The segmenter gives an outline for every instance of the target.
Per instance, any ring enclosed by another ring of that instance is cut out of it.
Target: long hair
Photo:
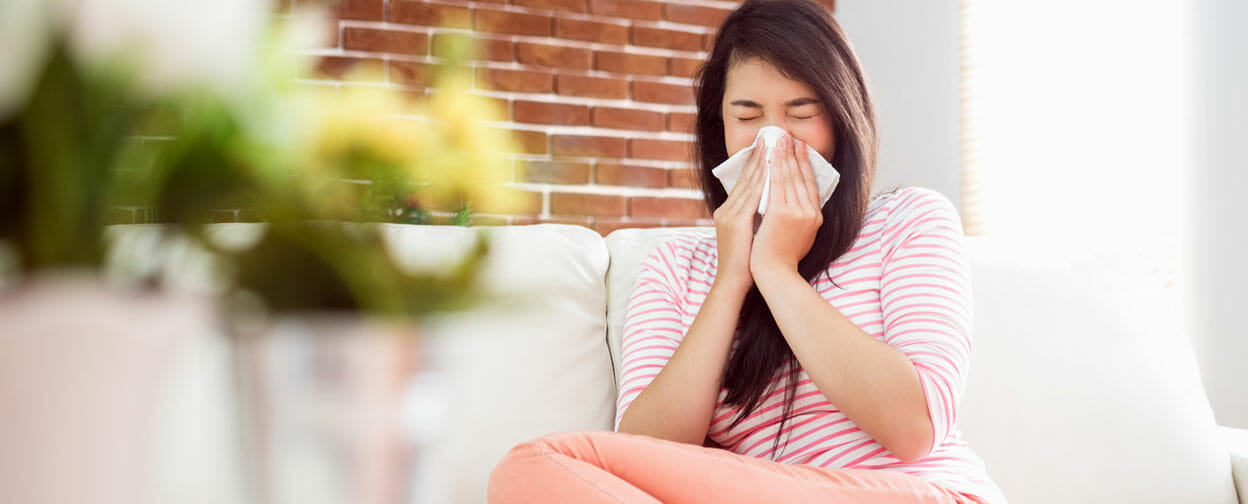
[[[809,253],[798,263],[798,272],[809,282],[826,273],[832,263],[851,248],[863,226],[876,163],[878,141],[873,107],[859,63],[842,30],[826,9],[811,0],[748,0],[726,18],[719,29],[709,58],[696,76],[696,136],[695,155],[699,181],[708,209],[712,214],[728,197],[726,192],[711,170],[727,159],[721,108],[728,71],[732,64],[755,56],[772,64],[786,77],[809,85],[831,117],[836,147],[831,162],[841,175],[837,188],[822,209],[823,221]],[[724,403],[741,408],[731,425],[736,426],[776,392],[771,382],[787,373],[787,381],[782,379],[785,395],[780,431],[792,410],[800,365],[781,333],[769,308],[755,285],[746,295],[737,327],[739,333],[721,381],[727,393]]]

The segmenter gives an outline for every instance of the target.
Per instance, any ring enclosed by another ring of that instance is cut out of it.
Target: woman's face
[[[831,116],[824,108],[816,93],[806,84],[786,77],[771,63],[756,57],[752,57],[732,63],[728,69],[723,100],[721,107],[724,126],[726,151],[730,156],[753,143],[759,129],[767,125],[777,126],[789,132],[792,136],[813,148],[829,161],[836,150]]]

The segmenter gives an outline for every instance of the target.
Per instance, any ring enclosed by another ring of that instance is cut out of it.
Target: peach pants
[[[973,504],[980,501],[913,476],[893,471],[850,469],[828,469],[806,465],[790,465],[733,453],[725,450],[680,443],[638,435],[601,431],[586,431],[551,435],[520,444],[508,452],[492,472],[488,487],[488,502],[492,504],[527,503],[757,503],[774,502],[797,503],[928,503]]]

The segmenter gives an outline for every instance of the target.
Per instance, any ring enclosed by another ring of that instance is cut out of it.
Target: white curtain
[[[1002,0],[962,0],[961,12],[963,216],[968,234],[1006,234],[1069,244],[1073,247],[1126,244],[1155,258],[1168,279],[1177,266],[1178,247],[1183,238],[1190,157],[1187,151],[1188,113],[1187,9],[1183,0],[1058,0],[1046,2],[1022,2]]]

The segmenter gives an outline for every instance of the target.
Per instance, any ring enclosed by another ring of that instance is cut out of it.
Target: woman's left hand
[[[767,211],[756,234],[750,257],[751,274],[757,279],[763,271],[797,271],[797,265],[810,250],[823,220],[815,178],[807,156],[806,145],[786,134],[778,142],[772,154],[772,166],[770,174],[770,193]]]

